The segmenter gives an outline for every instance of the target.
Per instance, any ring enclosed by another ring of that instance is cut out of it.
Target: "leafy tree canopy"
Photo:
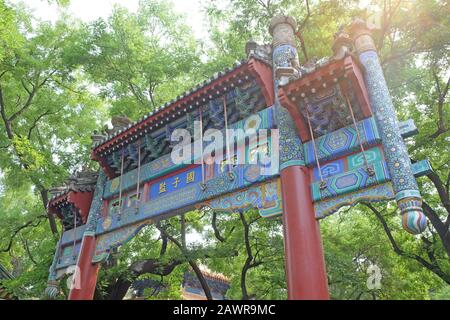
[[[89,160],[92,132],[103,127],[111,116],[124,115],[137,119],[205,78],[245,57],[244,46],[249,38],[269,44],[268,23],[275,14],[290,14],[299,22],[298,45],[301,62],[330,55],[333,34],[355,16],[371,19],[380,27],[376,42],[400,120],[413,118],[421,133],[406,142],[413,161],[429,159],[435,172],[418,180],[424,198],[424,211],[431,222],[422,236],[410,236],[401,229],[399,216],[393,204],[363,204],[345,209],[321,222],[331,294],[334,299],[449,299],[450,271],[450,203],[449,132],[450,36],[449,5],[444,1],[417,0],[413,1],[356,1],[240,0],[226,1],[210,0],[204,3],[205,23],[208,27],[209,37],[200,41],[194,38],[187,22],[188,16],[177,15],[169,1],[141,1],[135,14],[117,5],[109,17],[85,24],[64,12],[55,24],[38,20],[22,5],[13,6],[0,0],[0,261],[17,277],[2,284],[21,298],[40,298],[46,283],[47,275],[60,229],[55,220],[45,210],[50,188],[63,184],[69,175],[83,166],[97,167]],[[280,219],[261,219],[255,210],[244,213],[222,214],[205,211],[190,212],[144,228],[138,236],[115,252],[102,267],[96,293],[96,299],[122,299],[136,279],[152,279],[157,285],[145,291],[147,299],[181,298],[180,286],[185,271],[190,270],[203,280],[199,268],[203,265],[228,277],[231,287],[226,296],[237,299],[285,299],[287,295],[284,272],[282,223]],[[381,286],[371,290],[367,284],[374,265],[381,271]],[[68,292],[63,284],[61,299]],[[56,1],[65,7],[70,1]]]

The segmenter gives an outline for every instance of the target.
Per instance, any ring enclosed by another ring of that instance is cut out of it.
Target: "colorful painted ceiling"
[[[116,126],[114,130],[106,135],[97,134],[93,136],[94,143],[92,155],[93,159],[98,161],[110,178],[118,175],[121,170],[121,156],[125,157],[123,172],[127,172],[137,167],[137,158],[138,148],[141,152],[141,165],[170,153],[171,149],[170,139],[172,132],[176,129],[184,128],[193,133],[194,121],[199,121],[201,113],[204,130],[211,129],[223,129],[225,123],[224,102],[227,106],[227,120],[230,124],[246,118],[250,115],[273,104],[273,89],[272,68],[270,63],[263,53],[250,54],[248,59],[238,63],[233,67],[218,73],[189,91],[151,112],[138,121],[130,122],[123,118],[112,119]]]

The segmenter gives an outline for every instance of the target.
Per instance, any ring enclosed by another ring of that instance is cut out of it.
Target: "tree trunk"
[[[60,236],[59,235],[56,223],[55,218],[52,214],[48,212],[47,208],[48,200],[48,191],[44,188],[38,185],[37,187],[39,188],[42,202],[47,215],[50,227],[52,234],[56,237]]]

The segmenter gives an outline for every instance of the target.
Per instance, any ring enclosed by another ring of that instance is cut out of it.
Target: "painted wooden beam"
[[[405,139],[413,136],[419,133],[419,132],[412,118],[407,120],[399,123],[399,127],[401,136]]]

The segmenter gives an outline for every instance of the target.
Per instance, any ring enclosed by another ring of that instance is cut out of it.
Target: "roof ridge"
[[[227,67],[221,71],[215,72],[213,75],[182,93],[175,98],[167,102],[162,105],[156,107],[151,111],[137,120],[134,121],[125,127],[121,128],[113,133],[105,135],[106,136],[103,140],[95,142],[92,148],[93,150],[118,136],[131,128],[140,124],[145,121],[149,118],[165,111],[165,109],[179,101],[199,91],[209,85],[214,81],[227,74],[234,71],[247,63],[252,59],[260,61],[266,64],[271,65],[270,61],[256,54],[251,54],[247,58],[240,60],[236,60],[232,67]]]

